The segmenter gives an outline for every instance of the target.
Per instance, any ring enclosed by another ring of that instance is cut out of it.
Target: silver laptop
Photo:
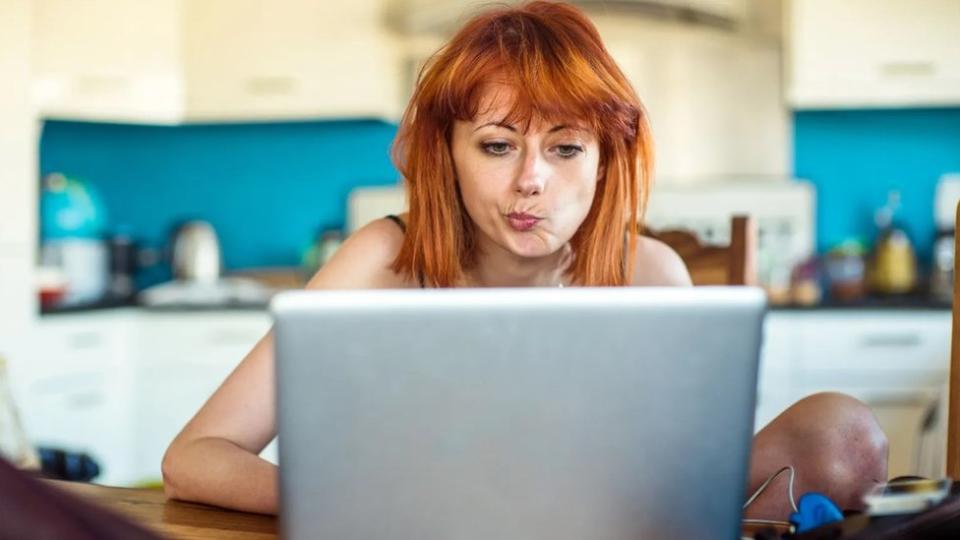
[[[278,393],[281,532],[286,539],[394,540],[602,540],[738,538],[753,426],[758,358],[766,299],[757,288],[699,288],[505,289],[318,292],[287,292],[274,299]]]

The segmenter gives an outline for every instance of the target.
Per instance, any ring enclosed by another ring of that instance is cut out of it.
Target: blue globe
[[[57,172],[43,178],[40,199],[40,214],[41,236],[43,240],[67,238],[102,238],[106,229],[106,213],[102,200],[93,188],[79,180],[67,177]]]

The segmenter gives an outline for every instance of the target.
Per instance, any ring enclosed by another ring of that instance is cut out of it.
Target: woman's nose
[[[541,194],[545,188],[547,173],[547,165],[538,152],[530,151],[524,157],[522,167],[516,182],[515,191],[524,197],[528,197]]]

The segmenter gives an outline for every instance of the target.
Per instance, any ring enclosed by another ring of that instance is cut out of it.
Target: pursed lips
[[[533,228],[544,218],[524,212],[512,212],[506,215],[507,220],[511,227],[517,231],[524,232]]]

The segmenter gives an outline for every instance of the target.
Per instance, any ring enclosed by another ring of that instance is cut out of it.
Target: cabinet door
[[[133,367],[124,356],[124,338],[129,317],[120,313],[105,316],[69,315],[46,318],[39,323],[28,350],[29,354],[19,358],[11,372],[15,396],[28,437],[35,444],[89,453],[101,466],[101,474],[93,481],[110,485],[126,485],[131,482],[134,453],[132,416],[131,412]]]
[[[37,0],[35,45],[37,65],[34,93],[45,117],[148,123],[338,117],[395,118],[398,114],[399,62],[394,41],[381,19],[379,1],[333,2],[313,0],[161,0],[146,2],[119,0]]]
[[[960,23],[960,4],[954,0],[886,0],[879,2],[872,0],[792,0],[787,11],[788,102],[798,108],[927,105],[960,104],[960,41],[956,38]]]
[[[0,256],[13,247],[21,247],[35,242],[36,205],[35,201],[36,175],[37,129],[30,97],[31,64],[30,60],[31,32],[31,0],[16,0],[4,2],[0,6],[0,64],[3,82],[0,86],[0,154],[3,165],[0,169],[0,236]]]
[[[148,482],[159,481],[161,477],[160,467],[163,454],[172,440],[219,386],[252,347],[269,329],[270,321],[267,313],[214,312],[169,314],[145,313],[140,321],[136,343],[142,355],[137,377],[138,398],[137,413],[137,468],[139,480]]]
[[[795,401],[794,384],[797,373],[796,343],[799,338],[798,334],[794,331],[796,318],[794,314],[778,312],[770,312],[765,319],[758,376],[757,405],[755,417],[754,430],[759,431]]]
[[[34,284],[33,273],[35,265],[34,250],[32,246],[0,245],[0,299],[0,357],[5,357],[13,363],[19,360],[28,352],[24,348],[28,345],[27,334],[34,321],[37,310],[37,292],[30,284]]]
[[[34,21],[35,93],[42,115],[49,117],[127,121],[174,122],[182,109],[183,86],[178,74],[180,58],[179,30],[180,0],[152,0],[148,2],[131,2],[112,0],[36,0]]]
[[[188,2],[184,23],[185,76],[188,84],[187,117],[192,120],[236,118],[383,117],[397,115],[399,79],[399,57],[389,35],[378,17],[378,9],[367,2],[345,3],[287,0],[279,4],[257,0],[204,0]]]
[[[852,395],[870,406],[890,441],[889,476],[918,474],[922,459],[921,436],[930,435],[929,415],[940,403],[949,368],[950,313],[946,311],[894,312],[876,312],[850,311],[812,314],[799,321],[796,328],[800,338],[798,349],[798,375],[795,386],[798,398],[821,391],[837,391]],[[924,440],[926,445],[944,444],[941,435],[935,440],[928,436]]]

